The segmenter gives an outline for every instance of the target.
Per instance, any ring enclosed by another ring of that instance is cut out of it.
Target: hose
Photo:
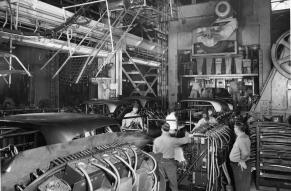
[[[66,163],[64,163],[51,169],[47,171],[36,179],[23,190],[26,191],[34,191],[35,189],[35,185],[39,185],[39,184],[47,179],[47,177],[51,176],[65,169]]]
[[[110,157],[107,155],[105,155],[105,157],[103,159],[105,162],[109,164],[109,165],[114,171],[116,175],[117,179],[117,183],[116,190],[118,190],[120,183],[120,179],[121,179],[118,171],[116,167],[111,163],[109,159],[105,158],[106,157]]]
[[[231,179],[228,172],[225,161],[222,165],[222,168],[227,180],[229,186],[230,184],[231,186]]]
[[[154,165],[153,169],[149,172],[147,173],[150,174],[154,173],[157,167],[157,163],[154,157],[147,153],[143,151],[140,151],[151,158],[154,164]]]
[[[116,154],[113,155],[120,160],[122,162],[129,168],[132,173],[132,175],[134,179],[132,185],[134,186],[136,183],[137,178],[135,170],[131,167],[132,166],[128,164],[130,163],[128,163],[118,155]]]
[[[138,158],[136,151],[135,152],[134,148],[130,147],[131,151],[132,150],[134,154],[134,162],[135,160],[134,167],[135,172],[137,170],[137,166]]]
[[[153,173],[154,179],[154,184],[152,189],[150,190],[152,191],[156,191],[157,186],[158,182],[158,181],[157,177],[155,173]]]
[[[124,152],[128,160],[128,164],[131,166],[132,166],[132,162],[130,157],[127,151],[127,148],[123,148],[121,149],[123,152],[123,154]],[[130,177],[130,171],[128,174],[128,177]]]
[[[77,167],[84,175],[87,181],[89,187],[89,191],[93,191],[93,187],[92,183],[88,174],[84,168],[82,166],[86,164],[82,162],[79,162],[77,165]]]
[[[153,174],[154,178],[154,185],[152,189],[151,190],[151,191],[155,191],[157,186],[157,181],[158,183],[157,179],[157,175],[156,177],[155,171],[157,167],[157,163],[154,157],[151,155],[143,151],[140,151],[151,158],[154,164],[154,165],[153,169],[149,172],[147,173],[149,174]]]
[[[114,188],[117,189],[117,177],[112,171],[108,169],[104,166],[100,164],[94,163],[96,162],[91,161],[91,164],[103,170],[109,174],[113,177],[115,181],[114,184]]]
[[[132,163],[131,159],[128,153],[126,148],[123,148],[122,150],[125,154],[128,160],[129,165],[130,165],[131,167]]]

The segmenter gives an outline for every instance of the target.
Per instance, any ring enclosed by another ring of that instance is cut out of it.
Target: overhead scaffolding
[[[79,83],[84,76],[98,78],[104,67],[108,64],[114,62],[112,58],[117,58],[116,53],[121,51],[125,53],[126,59],[130,58],[131,62],[135,63],[135,66],[142,65],[147,65],[151,71],[151,75],[147,76],[141,72],[140,76],[148,82],[146,91],[140,94],[151,94],[165,97],[167,93],[166,71],[167,67],[167,41],[168,21],[175,19],[177,12],[171,0],[151,1],[146,0],[129,2],[129,4],[122,4],[118,7],[112,7],[113,4],[108,0],[103,0],[89,1],[79,4],[69,4],[58,7],[39,1],[27,0],[20,1],[16,0],[0,1],[0,23],[4,24],[1,32],[1,38],[15,40],[17,43],[50,49],[56,52],[43,65],[41,69],[44,69],[58,54],[65,53],[69,54],[54,74],[53,78],[60,74],[63,68],[70,63],[75,63],[74,77],[70,83]],[[129,32],[140,23],[143,26],[144,36],[137,36]],[[95,69],[93,71],[91,66],[97,56],[105,58],[102,63],[94,64]],[[7,30],[6,25],[12,26],[19,31]],[[87,13],[94,11],[94,16],[88,17]],[[89,5],[98,4],[94,8]],[[8,21],[9,13],[12,20]],[[74,12],[67,11],[73,9]],[[71,1],[63,1],[68,3]]]

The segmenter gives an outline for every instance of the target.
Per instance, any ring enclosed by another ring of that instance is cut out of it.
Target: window
[[[197,121],[201,118],[203,111],[207,111],[208,109],[212,109],[214,112],[215,110],[213,106],[210,102],[202,101],[183,101],[185,102],[181,102],[181,111],[178,111],[177,116],[178,116],[178,120],[183,120],[181,121],[189,120],[190,118],[190,112],[191,114],[192,121]]]
[[[271,0],[272,11],[286,9],[290,9],[290,0]]]
[[[120,130],[119,126],[115,125],[109,125],[111,126],[106,126],[98,128],[94,130],[94,135],[96,135],[106,133],[120,132]]]
[[[120,127],[117,125],[109,125],[107,126],[101,127],[94,129],[91,131],[87,131],[77,136],[72,139],[73,140],[86,137],[92,136],[100,134],[107,133],[120,132]]]
[[[113,117],[118,119],[123,118],[123,116],[127,113],[128,113],[132,110],[132,106],[130,105],[120,104],[122,105],[118,105],[114,112]]]

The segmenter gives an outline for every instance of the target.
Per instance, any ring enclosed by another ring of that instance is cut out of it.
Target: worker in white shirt
[[[138,129],[143,130],[144,128],[143,121],[141,117],[138,113],[139,109],[139,106],[136,102],[133,106],[132,111],[129,113],[125,114],[124,119],[123,117],[121,129],[124,130],[136,130]]]
[[[193,130],[194,130],[203,126],[208,125],[213,125],[218,123],[218,121],[212,116],[210,115],[209,117],[209,113],[208,111],[204,111],[202,114],[202,117],[195,126]]]
[[[238,122],[234,124],[234,131],[236,135],[236,139],[229,156],[230,160],[230,164],[233,172],[235,186],[235,190],[238,191],[250,191],[251,177],[251,169],[249,160],[250,158],[251,148],[251,144],[249,136],[245,133],[247,129],[246,125]]]
[[[159,165],[162,172],[168,179],[169,181],[169,186],[171,190],[172,191],[178,191],[177,174],[177,162],[175,158],[176,150],[177,148],[181,148],[180,146],[191,142],[191,138],[187,132],[184,138],[178,138],[170,136],[169,132],[170,130],[170,124],[166,123],[162,125],[162,135],[158,137],[154,140],[153,148],[153,152],[156,153],[162,153],[162,159]],[[165,188],[161,188],[161,190],[165,190]]]

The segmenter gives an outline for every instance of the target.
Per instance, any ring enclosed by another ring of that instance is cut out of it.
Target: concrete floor
[[[265,191],[265,190],[257,190],[255,185],[255,180],[253,175],[252,182],[251,182],[251,190],[250,191]],[[187,189],[179,189],[179,191],[189,191]],[[197,190],[197,191],[200,191],[200,190]],[[196,190],[195,190],[196,191]]]

